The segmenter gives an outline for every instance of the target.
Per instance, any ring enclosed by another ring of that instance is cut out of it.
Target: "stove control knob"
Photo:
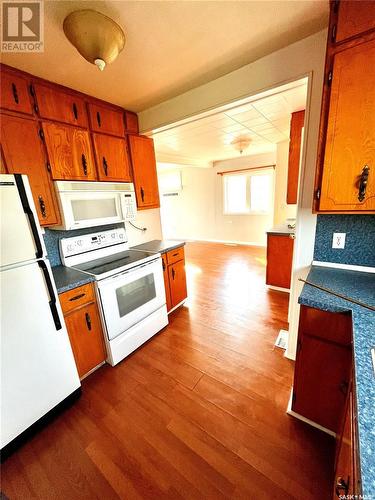
[[[111,238],[114,239],[116,238],[116,233],[111,233]]]

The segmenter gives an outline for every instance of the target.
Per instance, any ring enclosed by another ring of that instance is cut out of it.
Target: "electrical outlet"
[[[345,247],[345,245],[346,233],[333,233],[332,248],[337,249],[344,249]]]

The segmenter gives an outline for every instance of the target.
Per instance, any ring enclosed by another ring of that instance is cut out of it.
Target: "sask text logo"
[[[44,40],[43,11],[43,5],[41,1],[35,1],[28,1],[22,2],[18,1],[1,1],[1,52],[44,52]]]

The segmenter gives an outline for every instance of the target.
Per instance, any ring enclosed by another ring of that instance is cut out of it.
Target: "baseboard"
[[[307,424],[320,430],[331,436],[336,437],[336,433],[316,423],[293,411],[292,408],[293,386],[292,386],[289,400],[286,413],[291,416],[300,420]]]
[[[187,299],[187,298],[185,299],[176,305],[171,309],[169,310],[167,314],[169,315],[171,313],[177,309],[184,304]]]
[[[279,291],[287,293],[290,293],[290,289],[285,288],[281,287],[279,287],[271,285],[266,285],[267,287],[268,288],[272,290]]]
[[[363,266],[358,265],[354,265],[335,263],[329,262],[317,261],[313,260],[312,265],[316,266],[333,268],[347,270],[348,270],[371,273],[375,273],[375,267]]]
[[[200,242],[219,243],[233,245],[237,245],[252,246],[264,248],[266,247],[266,244],[262,244],[257,242],[253,242],[236,240],[227,240],[213,239],[187,238],[178,238],[184,240],[188,242]]]

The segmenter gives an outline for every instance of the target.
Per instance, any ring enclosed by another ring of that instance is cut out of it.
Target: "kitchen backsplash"
[[[115,228],[124,227],[123,223],[119,223],[110,225],[73,230],[68,231],[60,230],[51,230],[47,228],[45,229],[44,240],[46,246],[48,258],[52,267],[56,266],[61,265],[61,260],[59,250],[59,241],[60,239],[92,233],[97,231],[101,231],[110,230]]]
[[[317,220],[314,254],[314,260],[319,261],[344,264],[375,267],[375,215],[318,215]],[[345,249],[333,249],[332,246],[333,233],[346,233]]]

